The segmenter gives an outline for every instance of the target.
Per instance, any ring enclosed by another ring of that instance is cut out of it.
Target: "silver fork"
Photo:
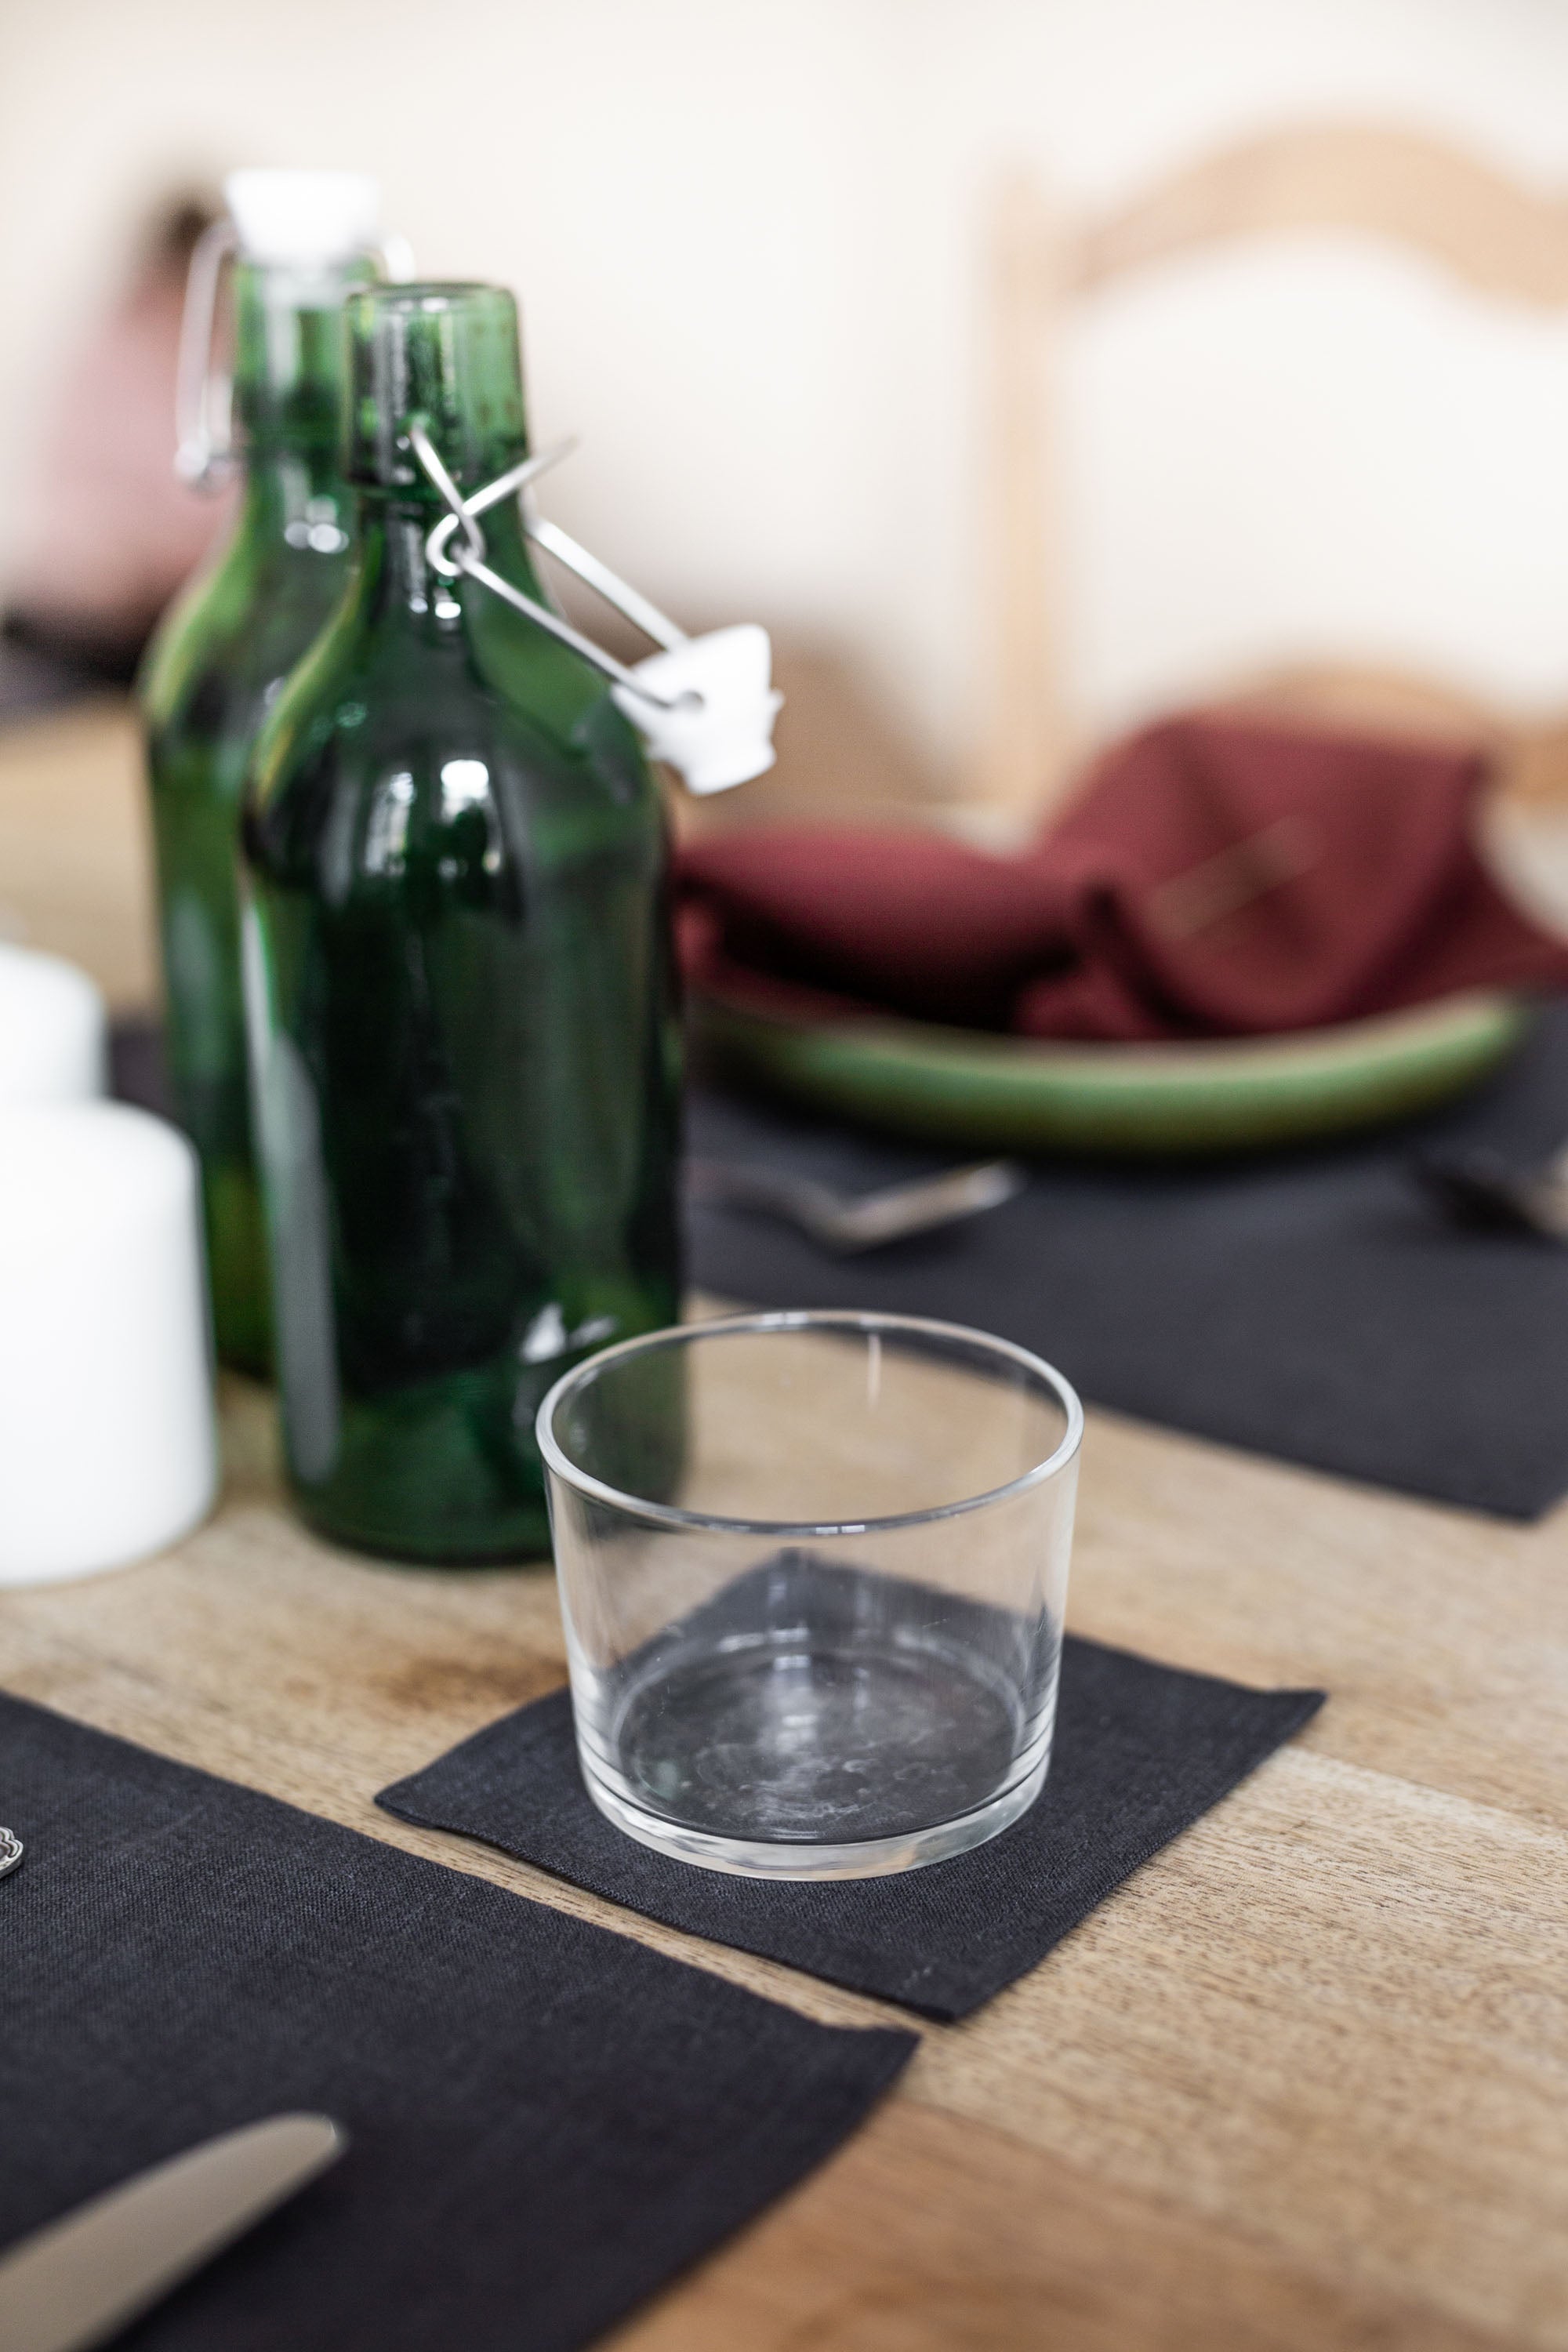
[[[1415,1163],[1419,1179],[1454,1215],[1468,1223],[1531,1230],[1559,1242],[1568,1241],[1568,1145],[1543,1161],[1515,1164],[1490,1148],[1430,1152]]]
[[[761,1211],[792,1223],[826,1248],[846,1255],[868,1250],[987,1211],[1016,1196],[1027,1181],[1026,1171],[1016,1162],[1003,1160],[973,1164],[853,1197],[820,1181],[752,1164],[698,1160],[688,1163],[689,1189],[697,1200]]]

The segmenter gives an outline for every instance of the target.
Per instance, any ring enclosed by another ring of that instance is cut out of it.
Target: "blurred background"
[[[113,661],[153,577],[194,555],[211,511],[149,482],[139,527],[157,562],[93,553],[94,478],[115,425],[166,365],[182,241],[234,164],[343,164],[374,173],[424,273],[500,278],[521,295],[535,436],[579,432],[583,449],[550,485],[547,509],[688,623],[757,616],[780,637],[783,770],[861,796],[960,793],[982,756],[997,649],[994,211],[1012,171],[1067,225],[1101,220],[1203,159],[1292,126],[1376,126],[1435,139],[1538,201],[1568,193],[1568,0],[573,0],[367,1],[6,0],[0,121],[0,590],[22,633],[48,614],[61,562],[102,572],[118,603],[94,655]],[[1048,430],[1051,654],[1076,741],[1256,671],[1355,656],[1542,722],[1568,704],[1568,304],[1461,284],[1427,255],[1332,227],[1197,247],[1063,306]]]

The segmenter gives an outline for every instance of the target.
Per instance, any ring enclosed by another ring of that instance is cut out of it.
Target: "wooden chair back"
[[[1466,153],[1415,133],[1375,127],[1326,126],[1278,131],[1200,161],[1121,208],[1097,218],[1064,219],[1028,174],[1011,173],[997,191],[989,223],[990,399],[985,438],[984,608],[991,671],[971,800],[1020,823],[1058,798],[1086,751],[1061,669],[1066,600],[1056,425],[1058,360],[1068,304],[1130,274],[1226,240],[1308,230],[1349,230],[1418,250],[1473,290],[1553,309],[1568,305],[1568,203],[1522,188]],[[1254,703],[1343,720],[1493,738],[1525,790],[1568,789],[1568,719],[1529,725],[1426,680],[1346,664],[1217,685],[1204,699]]]

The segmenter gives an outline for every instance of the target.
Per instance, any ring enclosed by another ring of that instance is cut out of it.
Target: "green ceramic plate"
[[[781,1016],[705,997],[694,1007],[699,1037],[736,1072],[803,1101],[903,1132],[991,1150],[1135,1154],[1194,1153],[1269,1146],[1364,1128],[1415,1113],[1462,1090],[1497,1065],[1520,1041],[1531,1017],[1527,998],[1478,991],[1368,1021],[1274,1037],[1143,1045],[1057,1043],[1012,1038],[889,1017],[826,1021]]]

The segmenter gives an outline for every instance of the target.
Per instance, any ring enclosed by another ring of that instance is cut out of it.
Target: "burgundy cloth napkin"
[[[1293,1030],[1367,1016],[1477,986],[1568,986],[1568,942],[1546,936],[1508,900],[1483,867],[1473,841],[1478,800],[1489,777],[1484,754],[1194,715],[1155,726],[1107,752],[1064,817],[1026,853],[1003,858],[926,831],[773,828],[729,835],[688,849],[682,860],[682,945],[693,985],[766,1009],[862,1013],[870,1009],[1041,1037],[1133,1041]]]

